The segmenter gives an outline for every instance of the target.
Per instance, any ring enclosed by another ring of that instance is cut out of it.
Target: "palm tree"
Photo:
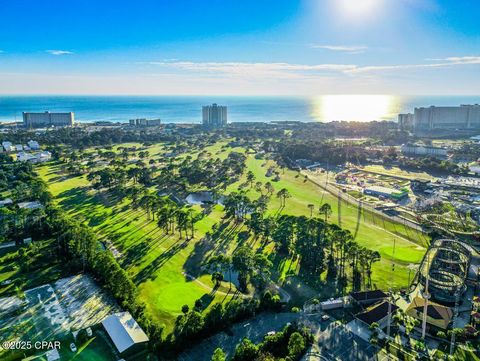
[[[372,286],[371,276],[372,272],[372,267],[373,263],[380,261],[381,257],[379,252],[377,251],[367,250],[367,256],[366,265],[367,269],[368,283],[370,289]]]

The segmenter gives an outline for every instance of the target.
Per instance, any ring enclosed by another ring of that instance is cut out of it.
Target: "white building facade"
[[[73,126],[74,122],[74,112],[62,113],[52,113],[47,111],[42,113],[37,113],[23,112],[23,125],[28,128],[44,127],[57,126]]]
[[[447,106],[437,107],[434,106],[415,108],[413,126],[414,131],[426,131],[440,129],[449,130],[447,129],[458,130],[480,129],[480,107],[479,103],[474,105],[464,105],[448,107]]]
[[[218,105],[214,103],[214,104],[207,106],[202,106],[202,122],[204,126],[213,127],[224,127],[227,123],[227,107]]]

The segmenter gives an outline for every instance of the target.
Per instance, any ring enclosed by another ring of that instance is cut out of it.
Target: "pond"
[[[202,191],[200,192],[193,192],[188,195],[185,200],[190,204],[193,205],[203,204],[214,203],[214,200],[213,193],[209,191]],[[215,203],[220,204],[222,204],[224,198],[223,196],[219,196]]]

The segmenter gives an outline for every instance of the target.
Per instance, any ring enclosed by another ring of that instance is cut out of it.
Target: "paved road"
[[[363,209],[378,216],[409,227],[418,231],[423,232],[422,228],[419,224],[409,220],[401,217],[388,215],[376,209],[370,205],[363,203],[362,206]],[[340,197],[344,201],[356,207],[358,207],[359,200],[352,196],[347,193],[343,193],[340,189],[330,184],[321,183],[308,178],[309,181],[321,188],[325,190],[335,197]],[[310,174],[302,171],[301,174],[304,175],[309,176]]]
[[[376,351],[372,345],[353,334],[343,325],[333,319],[322,320],[322,314],[307,314],[303,313],[275,313],[261,314],[251,320],[234,325],[231,329],[231,336],[223,332],[213,336],[180,355],[177,361],[210,361],[213,353],[217,347],[221,347],[228,356],[232,356],[236,346],[243,338],[247,337],[255,343],[259,343],[269,331],[280,331],[287,323],[297,321],[310,328],[315,338],[314,344],[302,360],[315,361],[353,360],[366,361],[375,355]]]
[[[332,320],[328,321],[321,321],[318,315],[314,315],[309,317],[307,324],[314,333],[314,342],[311,348],[301,361],[319,361],[317,360],[328,361],[344,360],[353,361],[369,361],[377,352],[376,348],[369,343],[360,338],[347,329],[344,325]]]
[[[195,346],[188,351],[183,353],[178,357],[178,361],[210,361],[213,353],[217,347],[221,347],[229,357],[233,354],[236,346],[243,338],[247,337],[255,343],[262,341],[263,337],[270,331],[281,331],[287,323],[296,321],[301,318],[302,313],[267,313],[258,315],[253,319],[235,325],[231,327],[232,334],[231,336],[223,332],[219,334],[215,335]]]

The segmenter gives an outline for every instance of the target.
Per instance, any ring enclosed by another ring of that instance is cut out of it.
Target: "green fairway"
[[[37,167],[40,175],[47,183],[56,201],[70,214],[83,221],[94,229],[102,241],[106,242],[120,263],[139,287],[140,297],[154,317],[167,326],[166,332],[171,330],[176,316],[180,314],[182,305],[192,306],[200,297],[205,308],[216,302],[227,301],[232,297],[226,282],[212,295],[211,291],[213,284],[209,275],[201,275],[200,264],[213,252],[231,252],[238,244],[235,236],[244,226],[233,227],[227,224],[225,229],[214,242],[203,239],[215,223],[220,223],[223,212],[221,205],[214,207],[208,215],[196,223],[196,234],[194,239],[187,241],[177,235],[165,234],[152,220],[148,219],[145,211],[131,207],[128,200],[118,199],[110,192],[93,190],[85,175],[72,177],[65,174],[58,164],[52,163]],[[333,212],[329,220],[351,231],[359,245],[381,252],[381,261],[374,264],[372,280],[375,286],[380,288],[397,287],[407,287],[409,263],[419,263],[425,251],[423,235],[402,225],[392,223],[338,199],[294,171],[279,168],[273,160],[256,159],[254,155],[247,154],[246,166],[255,176],[255,181],[270,182],[275,189],[268,206],[268,212],[273,215],[284,213],[295,215],[310,215],[309,204],[314,204],[317,213],[321,203],[326,202],[331,205]],[[194,157],[200,153],[210,153],[209,157],[224,159],[230,151],[245,152],[243,148],[231,148],[226,146],[226,142],[219,142],[200,151],[193,151],[188,153]],[[281,283],[287,276],[295,276],[298,272],[298,262],[282,260],[274,263],[277,267],[273,274]],[[250,197],[257,198],[260,194],[246,183],[246,171],[241,179],[228,187],[226,193],[244,189]],[[288,189],[292,197],[287,200],[285,209],[280,209],[280,200],[274,195],[282,188]],[[143,148],[150,152],[147,159],[158,159],[164,150],[162,144]],[[268,167],[274,167],[279,172],[280,180],[276,181],[266,175]],[[141,146],[138,144],[116,145],[115,150],[122,146]],[[273,245],[268,245],[264,251],[269,252]],[[298,283],[297,288],[305,287]],[[394,240],[396,246],[393,254]],[[299,280],[294,277],[290,280]]]
[[[185,303],[192,307],[195,300],[203,297],[211,302],[209,295],[213,284],[209,277],[202,277],[199,282],[191,281],[185,274],[185,264],[192,253],[195,244],[203,235],[202,230],[207,228],[203,223],[211,223],[212,219],[205,219],[199,222],[196,239],[186,242],[177,235],[164,235],[154,221],[148,220],[144,211],[131,209],[127,202],[114,200],[107,194],[87,189],[88,182],[84,176],[76,177],[57,177],[60,170],[57,165],[46,165],[38,168],[40,175],[46,180],[55,199],[67,212],[78,219],[82,219],[96,230],[102,240],[111,242],[121,255],[118,260],[139,287],[141,301],[145,302],[152,315],[167,326],[167,330],[171,330],[175,317],[181,313],[181,308]],[[226,301],[231,297],[219,292],[214,301]],[[221,216],[218,212],[211,217]]]
[[[266,161],[249,156],[247,160],[248,169],[254,173],[257,181],[265,182],[270,181],[277,192],[282,188],[288,189],[293,198],[287,199],[287,207],[281,212],[296,215],[304,215],[308,216],[310,212],[307,204],[314,204],[317,211],[321,203],[330,203],[333,212],[330,221],[339,224],[344,228],[349,230],[356,235],[356,241],[361,245],[380,252],[382,258],[380,262],[374,264],[372,280],[377,287],[384,288],[391,286],[395,288],[406,287],[408,282],[408,264],[420,262],[426,250],[424,235],[401,224],[396,224],[364,211],[359,212],[358,207],[342,201],[340,205],[340,213],[338,199],[295,172],[287,169],[280,171],[280,181],[276,182],[265,175],[268,168],[276,164],[272,161]],[[269,206],[270,213],[276,214],[280,208],[280,200],[273,196]],[[230,186],[228,190],[232,191],[240,185],[245,179]],[[394,273],[392,269],[392,264],[396,264]],[[393,255],[393,248],[395,240],[395,255]],[[249,190],[250,193],[255,194],[255,190]]]

